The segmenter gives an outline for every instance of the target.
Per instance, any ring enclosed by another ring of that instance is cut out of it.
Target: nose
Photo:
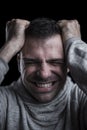
[[[39,69],[38,74],[40,76],[43,78],[47,78],[50,77],[51,73],[51,69],[49,65],[46,63],[42,63]]]

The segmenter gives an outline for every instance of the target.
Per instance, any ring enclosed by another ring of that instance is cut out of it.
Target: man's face
[[[57,95],[59,91],[64,85],[66,77],[66,66],[64,62],[64,55],[62,41],[60,35],[56,35],[49,38],[42,40],[44,39],[30,39],[26,40],[25,46],[24,47],[20,56],[21,70],[21,75],[23,83],[25,87],[32,96],[37,100],[42,103],[45,103],[50,101]]]

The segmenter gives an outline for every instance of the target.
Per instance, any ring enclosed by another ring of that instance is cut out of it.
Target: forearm
[[[9,69],[8,65],[4,60],[0,58],[0,85],[4,79],[5,74],[7,73]]]
[[[76,39],[72,38],[70,41],[70,38],[68,42],[67,40],[66,52],[67,62],[68,67],[70,70],[70,72],[72,76],[76,83],[80,86],[87,86],[87,44],[81,40],[80,39]]]
[[[14,42],[16,42],[16,39],[15,41],[13,40],[10,41],[4,44],[5,45],[1,48],[0,53],[0,85],[4,79],[5,76],[9,69],[8,64],[9,62],[12,58],[17,52],[17,49],[15,45],[14,47]]]
[[[25,30],[28,26],[30,22],[26,20],[16,19],[12,19],[11,21],[7,22],[6,27],[6,39],[7,43],[5,43],[5,45],[1,48],[0,53],[0,58],[1,58],[8,63],[15,54],[19,51],[20,51],[24,44],[25,38],[25,34],[24,32]]]
[[[0,58],[4,60],[5,62],[9,63],[9,62],[12,58],[17,52],[18,51],[17,46],[14,46],[14,42],[15,42],[17,41],[12,40],[7,43],[5,43],[5,45],[1,48],[0,53]],[[16,43],[16,44],[17,44],[18,43]]]

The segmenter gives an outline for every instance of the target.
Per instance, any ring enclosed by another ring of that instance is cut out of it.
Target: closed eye
[[[47,62],[51,64],[56,66],[59,65],[64,65],[64,60],[60,59],[56,60],[48,60]]]
[[[39,64],[41,62],[39,61],[34,59],[30,59],[24,58],[23,61],[24,59],[24,64],[27,65],[32,65]]]
[[[39,65],[43,62],[39,61],[41,60],[28,58],[23,58],[24,64],[27,65]],[[62,65],[64,65],[65,64],[64,59],[50,59],[46,60],[47,63],[55,66]]]

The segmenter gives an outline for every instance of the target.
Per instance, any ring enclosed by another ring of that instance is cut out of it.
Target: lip
[[[40,93],[38,92],[42,93],[45,93],[50,92],[54,90],[55,90],[56,86],[55,83],[56,85],[57,81],[53,81],[49,82],[31,82],[31,86],[32,84],[31,88],[32,87],[34,91]]]

